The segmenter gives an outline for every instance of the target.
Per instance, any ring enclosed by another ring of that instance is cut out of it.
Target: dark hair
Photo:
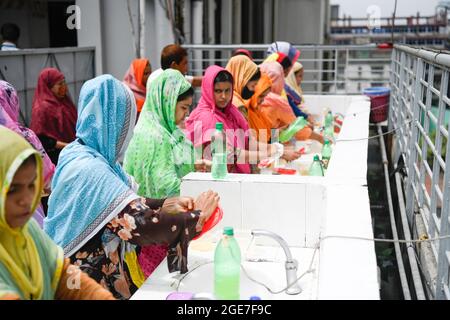
[[[163,48],[162,52],[161,53],[161,67],[164,71],[165,70],[171,67],[172,62],[175,62],[177,64],[181,63],[184,57],[187,57],[187,53],[186,49],[176,44],[172,44]]]
[[[188,90],[178,96],[177,101],[178,102],[186,99],[193,96],[194,94],[194,90],[191,85]]]
[[[221,82],[230,82],[232,85],[233,83],[233,78],[231,74],[227,71],[220,71],[217,75],[214,80],[214,84]]]
[[[261,77],[261,72],[259,68],[258,68],[254,75],[250,78],[249,82],[252,81],[258,81]]]
[[[288,69],[289,68],[292,66],[292,63],[288,56],[286,56],[280,61],[282,62],[279,62],[282,66],[284,70]]]
[[[31,155],[23,161],[20,167],[21,169],[21,167],[25,167],[25,166],[33,164],[33,165],[37,165],[36,156],[37,155],[33,154]]]
[[[19,27],[15,24],[11,23],[6,23],[2,25],[1,29],[1,33],[3,40],[15,42],[19,39],[20,35],[20,31]]]

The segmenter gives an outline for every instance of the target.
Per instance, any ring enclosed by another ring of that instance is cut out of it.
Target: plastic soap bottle
[[[223,123],[217,121],[216,125],[216,129],[213,134],[211,138],[211,145],[212,159],[211,174],[214,179],[224,179],[227,175],[228,171],[227,170],[227,162],[226,141],[226,137],[223,131]]]
[[[328,111],[328,112],[325,117],[324,126],[326,128],[330,126],[333,126],[334,119],[331,111]]]
[[[279,141],[283,143],[289,141],[296,133],[304,128],[308,123],[308,121],[301,116],[300,116],[296,118],[296,119],[287,129],[282,132],[281,133],[279,137]]]
[[[234,236],[234,231],[232,227],[225,227],[223,231],[223,237],[216,246],[214,258],[214,294],[218,300],[238,300],[240,297],[240,274],[241,254],[239,246]]]
[[[315,155],[314,158],[313,162],[310,167],[309,172],[309,176],[324,176],[324,172],[322,164],[318,155]]]
[[[331,157],[332,149],[330,143],[331,142],[327,139],[325,139],[324,144],[322,148],[322,161],[325,169],[327,169]]]

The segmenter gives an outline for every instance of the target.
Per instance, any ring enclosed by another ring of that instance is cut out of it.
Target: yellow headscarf
[[[256,72],[257,72],[258,68],[256,64],[248,57],[243,55],[239,55],[231,58],[227,64],[226,69],[230,72],[233,77],[234,82],[233,89],[234,90],[233,97],[233,104],[237,107],[245,106],[245,102],[241,95],[243,89]]]
[[[297,94],[302,97],[302,101],[303,99],[303,92],[301,88],[297,83],[296,81],[296,77],[295,73],[296,73],[302,69],[303,69],[303,65],[301,63],[297,62],[296,61],[293,67],[286,78],[286,84],[290,86],[293,90],[295,90]]]
[[[43,278],[43,270],[40,257],[34,241],[29,232],[29,221],[24,227],[12,229],[6,221],[6,199],[9,188],[17,171],[25,160],[31,156],[35,156],[37,167],[37,175],[34,199],[31,210],[34,212],[40,202],[41,192],[43,186],[42,167],[42,160],[38,152],[32,148],[30,144],[16,133],[4,127],[0,126],[0,183],[1,187],[0,200],[0,261],[4,268],[9,272],[15,283],[25,299],[41,299],[44,287]]]

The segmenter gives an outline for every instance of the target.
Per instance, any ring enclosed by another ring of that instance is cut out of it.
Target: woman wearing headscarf
[[[297,94],[292,88],[285,83],[282,91],[280,95],[287,100],[293,112],[296,117],[302,116],[309,121],[311,121],[310,115],[306,113],[299,107],[302,102],[302,97]],[[291,71],[293,66],[292,62],[288,56],[281,52],[276,52],[268,56],[263,62],[270,62],[275,61],[279,63],[283,68],[285,80]]]
[[[58,161],[59,154],[64,147],[75,139],[75,128],[77,117],[77,110],[69,95],[67,86],[64,75],[55,68],[45,68],[39,75],[38,82],[33,99],[31,124],[30,128],[34,131],[41,141],[52,162],[56,165]]]
[[[44,189],[48,193],[50,189],[51,180],[55,170],[55,166],[51,161],[40,141],[34,132],[20,124],[18,119],[20,110],[18,95],[16,90],[10,83],[0,80],[0,118],[4,118],[0,122],[1,124],[14,131],[26,139],[41,155],[43,162],[43,167]],[[40,226],[43,227],[43,220],[45,216],[43,207],[39,204],[34,216]]]
[[[133,137],[125,155],[124,168],[127,172],[134,177],[139,185],[138,195],[156,198],[171,196],[178,196],[180,191],[181,178],[187,174],[194,171],[194,152],[192,144],[185,136],[181,129],[184,127],[184,121],[191,105],[194,92],[190,84],[179,71],[172,69],[167,69],[149,86],[147,98],[139,120],[135,127]]]
[[[31,217],[39,204],[43,185],[42,157],[23,137],[5,127],[0,126],[0,273],[0,300],[48,300],[59,299],[63,300],[100,299],[113,299],[112,295],[101,286],[76,267],[70,264],[69,259],[64,259],[63,251],[45,234]],[[77,289],[67,286],[73,282],[72,278],[79,280]]]
[[[253,96],[247,101],[245,107],[247,108],[248,120],[249,127],[253,129],[256,135],[255,137],[258,141],[266,143],[270,143],[271,137],[271,122],[267,117],[261,110],[261,106],[266,96],[270,93],[271,89],[272,83],[269,76],[264,73],[262,73],[261,77],[258,82],[255,88],[255,92]]]
[[[152,71],[150,63],[148,59],[134,59],[132,63],[126,73],[124,77],[123,81],[132,91],[135,97],[136,101],[138,116],[142,110],[145,101],[146,95],[146,86],[148,78]]]
[[[246,119],[248,118],[247,112],[247,108],[245,106],[246,102],[245,101],[251,98],[254,93],[255,87],[261,75],[257,65],[248,57],[244,55],[239,55],[231,58],[227,64],[226,70],[230,72],[232,76],[234,81],[233,86],[233,95],[232,104],[239,109]]]
[[[214,131],[217,122],[221,122],[227,139],[227,148],[229,156],[228,163],[228,172],[237,173],[252,173],[250,164],[256,164],[259,160],[276,155],[283,156],[285,152],[282,145],[278,144],[267,145],[267,144],[250,143],[252,135],[246,120],[244,117],[232,103],[233,95],[233,78],[229,71],[219,66],[213,65],[206,69],[202,84],[202,96],[197,106],[190,115],[186,122],[187,136],[194,144],[194,148],[202,148],[204,158],[211,157],[210,152],[211,135]],[[297,158],[301,155],[289,149],[290,157]],[[249,150],[251,144],[256,150]]]
[[[185,136],[182,130],[184,126],[184,121],[192,104],[194,92],[190,84],[178,70],[172,69],[165,69],[161,75],[148,86],[148,95],[125,156],[124,167],[127,173],[134,177],[139,185],[138,195],[149,198],[162,198],[179,196],[182,177],[195,170],[194,151],[192,144]],[[166,246],[151,245],[143,247],[138,259],[143,267],[144,274],[149,275],[165,256]],[[159,252],[160,259],[158,262],[155,252]]]
[[[138,260],[141,247],[153,244],[163,244],[169,248],[168,264],[170,272],[176,271],[187,272],[187,251],[189,241],[201,231],[204,222],[214,211],[218,202],[217,195],[211,192],[201,194],[194,203],[192,198],[151,199],[138,196],[136,192],[138,187],[131,177],[127,175],[119,164],[131,139],[136,117],[136,105],[132,92],[118,80],[109,75],[103,75],[86,82],[80,93],[76,139],[61,152],[60,159],[52,184],[52,193],[49,200],[49,212],[44,224],[44,229],[56,243],[63,247],[66,256],[70,257],[71,261],[112,292],[117,299],[128,299],[144,283],[145,277]]]
[[[296,117],[288,103],[281,95],[284,85],[284,75],[282,66],[276,62],[267,62],[260,65],[260,69],[269,76],[272,82],[271,91],[265,98],[261,106],[261,110],[267,117],[270,120],[272,128],[282,128],[286,127],[295,121]],[[297,132],[295,136],[297,140],[313,139],[323,143],[323,137],[320,135],[315,133],[308,127],[306,127]]]
[[[267,56],[269,56],[274,53],[280,52],[284,54],[290,58],[291,64],[293,64],[299,59],[300,55],[301,52],[290,44],[289,42],[281,41],[277,41],[273,43],[272,43],[267,50]]]

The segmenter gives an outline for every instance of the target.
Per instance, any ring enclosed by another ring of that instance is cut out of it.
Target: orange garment
[[[67,257],[64,261],[64,265],[62,271],[60,280],[55,295],[55,300],[116,300],[110,292],[99,284],[76,266],[70,264],[70,261]],[[0,300],[20,300],[20,296],[13,294],[6,295],[3,295]],[[79,284],[79,288],[76,289],[77,284]],[[70,289],[71,285],[75,288]]]
[[[270,78],[266,73],[262,73],[261,77],[258,82],[255,88],[255,92],[251,99],[247,100],[245,107],[247,108],[249,126],[256,131],[256,139],[259,140],[260,134],[263,136],[262,132],[265,131],[265,136],[267,137],[267,141],[260,141],[263,142],[270,142],[271,134],[271,123],[267,116],[261,111],[261,107],[258,103],[259,97],[267,90],[271,88],[272,82]]]
[[[280,95],[284,87],[284,75],[282,66],[277,62],[266,62],[259,66],[261,71],[268,74],[272,82],[271,91],[266,97],[261,105],[261,112],[266,115],[270,122],[272,128],[281,128],[289,125],[295,121],[296,117],[291,108],[287,100]],[[311,136],[312,130],[308,127],[306,127],[297,132],[295,136],[297,140],[306,140]]]
[[[141,112],[143,105],[145,101],[146,93],[146,87],[142,83],[144,72],[146,67],[149,63],[149,59],[135,59],[132,63],[124,77],[123,81],[132,91],[135,97],[138,112]]]
[[[244,106],[245,106],[245,100],[241,97],[242,91],[249,81],[257,71],[258,67],[251,59],[246,56],[242,55],[238,55],[231,58],[227,64],[226,69],[230,72],[234,80],[233,91],[234,89],[232,104],[238,108]]]

